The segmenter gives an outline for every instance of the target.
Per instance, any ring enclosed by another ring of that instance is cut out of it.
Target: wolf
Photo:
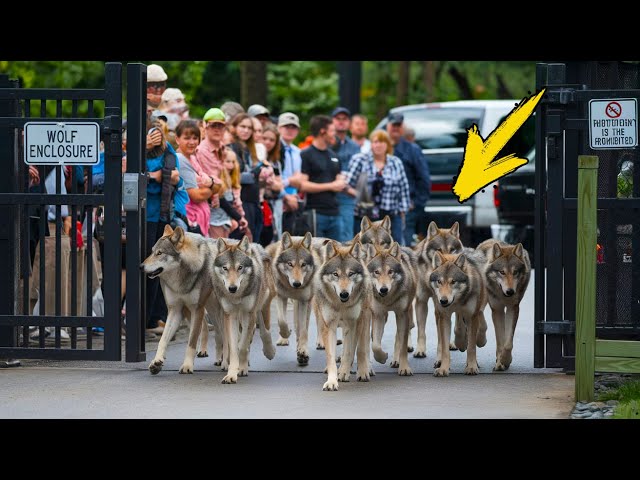
[[[431,221],[427,230],[427,236],[412,248],[419,258],[416,265],[418,284],[415,302],[415,311],[418,328],[417,347],[413,357],[426,358],[426,324],[428,312],[428,301],[431,297],[435,303],[435,294],[431,287],[430,276],[433,269],[433,259],[436,252],[451,254],[463,253],[463,246],[460,240],[459,224],[457,220],[449,229],[438,227],[436,223]],[[449,342],[449,349],[455,350],[456,348],[453,342]],[[439,341],[437,356],[441,357],[439,350],[441,346]],[[434,313],[438,314],[437,308]]]
[[[398,374],[402,376],[413,375],[407,359],[409,327],[413,319],[413,301],[416,293],[417,283],[416,274],[413,266],[415,259],[410,257],[408,252],[404,252],[395,240],[388,249],[368,243],[367,268],[370,274],[374,301],[371,305],[373,326],[372,331],[373,350],[375,359],[381,363],[385,363],[388,355],[382,350],[381,343],[384,325],[389,311],[395,311],[397,330],[392,367],[399,367]]]
[[[159,278],[168,310],[167,324],[161,337],[155,357],[149,366],[150,372],[155,375],[161,371],[165,358],[167,345],[176,332],[183,315],[183,309],[189,310],[191,318],[189,340],[184,360],[179,373],[193,373],[197,342],[200,335],[200,350],[197,356],[207,356],[208,327],[207,322],[203,320],[205,307],[213,321],[216,340],[217,357],[222,356],[222,329],[221,306],[213,293],[213,286],[211,274],[214,259],[218,252],[216,244],[198,234],[186,233],[180,226],[173,230],[171,226],[166,225],[162,236],[153,247],[151,253],[140,265],[140,269],[151,278]]]
[[[323,387],[323,391],[338,391],[338,381],[348,382],[350,378],[350,371],[357,347],[357,381],[370,381],[369,351],[370,323],[372,292],[369,275],[364,263],[365,253],[361,244],[357,241],[347,248],[331,240],[325,246],[324,259],[314,278],[314,294],[312,303],[317,320],[320,324],[325,347],[328,378]],[[336,364],[336,328],[341,325],[344,337],[340,370]]]
[[[262,246],[256,243],[251,243],[246,235],[240,242],[221,238],[217,239],[218,254],[213,261],[213,287],[224,312],[224,350],[229,354],[224,356],[228,361],[228,371],[221,383],[237,383],[237,376],[248,376],[249,350],[257,322],[260,322],[260,332],[263,344],[263,352],[269,360],[276,356],[270,333],[270,304],[276,292],[272,274],[270,257]],[[241,328],[241,339],[237,339]]]
[[[486,260],[483,273],[496,336],[496,362],[493,371],[502,371],[508,369],[512,361],[513,339],[519,315],[519,306],[528,286],[531,274],[531,265],[528,252],[521,243],[514,245],[509,244],[492,239],[488,239],[478,245],[477,249],[484,253]]]
[[[438,335],[439,353],[435,366],[434,376],[448,376],[450,367],[450,352],[447,346],[450,340],[451,328],[451,315],[456,312],[456,320],[454,341],[457,348],[461,351],[467,350],[467,359],[464,373],[468,375],[475,375],[479,373],[476,355],[476,347],[483,347],[486,343],[486,331],[487,327],[483,312],[487,302],[487,295],[481,270],[481,259],[468,253],[452,254],[443,254],[437,251],[433,259],[433,270],[429,279],[435,295],[435,306]]]
[[[307,365],[309,361],[308,336],[308,330],[311,311],[311,301],[313,294],[313,278],[317,268],[322,262],[318,249],[322,246],[325,239],[313,238],[309,231],[302,237],[292,237],[288,232],[284,232],[280,241],[267,245],[266,250],[271,258],[272,272],[278,297],[276,304],[280,334],[277,345],[289,345],[290,330],[286,320],[286,308],[288,299],[294,299],[294,325],[296,333],[297,347],[297,361],[299,365]],[[316,321],[318,328],[318,342],[324,349],[321,339],[320,324]]]

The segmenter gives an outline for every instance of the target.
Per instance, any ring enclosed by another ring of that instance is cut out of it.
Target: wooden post
[[[576,401],[585,401],[590,402],[594,400],[595,336],[596,287],[596,271],[597,187],[598,157],[582,155],[578,157],[578,211],[577,234],[576,307],[576,326],[575,393]]]

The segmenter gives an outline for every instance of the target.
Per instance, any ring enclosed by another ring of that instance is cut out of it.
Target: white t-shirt
[[[265,145],[261,143],[256,143],[255,146],[256,150],[256,154],[260,162],[264,162],[265,161],[267,157],[267,153]]]

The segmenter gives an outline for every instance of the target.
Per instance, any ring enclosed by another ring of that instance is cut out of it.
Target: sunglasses
[[[225,124],[223,123],[219,123],[215,122],[217,123],[208,123],[206,126],[206,128],[220,129],[225,128]]]
[[[155,89],[156,90],[161,89],[166,87],[166,82],[148,82],[147,84],[147,88]]]

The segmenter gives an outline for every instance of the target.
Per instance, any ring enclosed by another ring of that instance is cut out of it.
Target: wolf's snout
[[[341,291],[343,292],[340,292],[339,296],[342,302],[346,302],[348,300],[349,296],[349,292],[345,291]]]
[[[504,292],[507,297],[508,297],[512,296],[515,292],[514,289],[508,288],[510,289],[508,289]]]
[[[381,296],[385,296],[389,291],[390,290],[386,287],[383,287],[379,289],[379,292]]]
[[[294,288],[300,288],[302,285],[302,283],[298,281],[294,281],[292,285],[293,285]]]
[[[142,271],[144,271],[144,263],[142,263],[139,265],[139,269]]]
[[[446,306],[450,303],[449,302],[447,297],[444,297],[439,300],[439,301],[442,306]]]
[[[234,285],[230,286],[229,285],[228,289],[230,293],[235,293],[238,289],[238,287]]]

